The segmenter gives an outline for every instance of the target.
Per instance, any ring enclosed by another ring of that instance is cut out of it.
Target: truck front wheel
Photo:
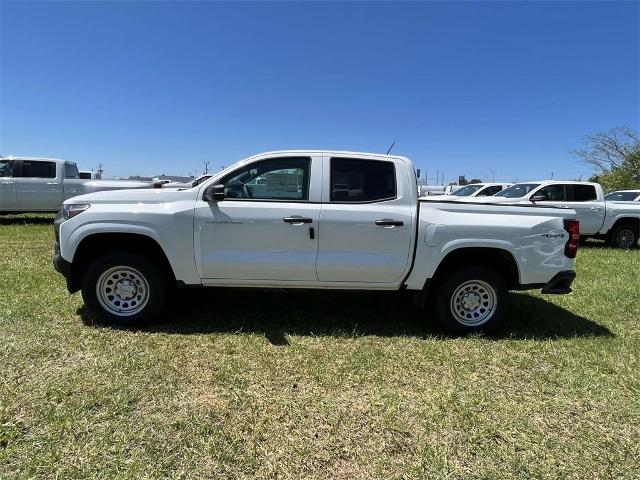
[[[474,266],[462,268],[451,273],[445,277],[436,294],[436,312],[438,319],[448,330],[458,333],[486,332],[491,330],[499,324],[506,313],[507,291],[505,284],[501,277],[494,271],[485,267]]]
[[[147,323],[155,319],[161,312],[165,303],[166,282],[160,271],[148,260],[141,256],[125,252],[116,252],[105,255],[94,260],[87,269],[82,281],[82,296],[90,317],[98,322],[117,324],[124,326],[132,326]]]

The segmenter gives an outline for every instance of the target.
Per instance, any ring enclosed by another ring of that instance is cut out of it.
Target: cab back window
[[[80,178],[79,174],[78,169],[75,163],[67,162],[65,164],[65,178],[70,179],[76,179]]]

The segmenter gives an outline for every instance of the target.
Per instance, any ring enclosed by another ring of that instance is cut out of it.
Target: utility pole
[[[103,163],[99,163],[97,167],[97,177],[98,179],[102,179],[103,171],[103,167],[104,167]]]
[[[487,169],[491,174],[492,172],[492,182],[495,182],[495,171],[491,169]]]
[[[205,170],[204,174],[208,174],[208,166],[210,162],[209,161],[205,161],[203,162],[205,166]]]

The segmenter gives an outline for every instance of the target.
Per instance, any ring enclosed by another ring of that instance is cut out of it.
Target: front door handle
[[[403,226],[403,221],[399,221],[391,219],[378,219],[380,220],[375,220],[375,225],[379,226],[388,227]]]
[[[2,181],[1,184],[6,185],[11,185],[15,183],[12,181]]]
[[[300,225],[308,223],[312,223],[313,219],[312,218],[297,216],[288,216],[283,218],[284,223],[289,223],[295,225]]]
[[[48,182],[45,184],[50,185],[57,185],[60,183],[56,182]]]

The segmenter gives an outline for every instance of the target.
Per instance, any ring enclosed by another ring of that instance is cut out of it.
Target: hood
[[[524,198],[513,198],[490,196],[483,196],[479,197],[458,197],[458,199],[465,199],[465,201],[473,202],[478,203],[515,204],[530,203]]]
[[[437,195],[425,195],[420,198],[422,198],[426,199],[443,200],[454,200],[459,197],[452,195],[439,194]]]
[[[101,190],[118,189],[153,188],[153,183],[149,182],[136,181],[130,180],[91,180],[83,182],[83,185],[89,189]]]
[[[64,204],[80,203],[105,204],[111,203],[118,204],[157,203],[161,203],[180,200],[196,199],[198,193],[198,189],[181,190],[175,189],[162,189],[149,188],[145,189],[131,189],[105,190],[98,191],[73,197],[65,201]]]

